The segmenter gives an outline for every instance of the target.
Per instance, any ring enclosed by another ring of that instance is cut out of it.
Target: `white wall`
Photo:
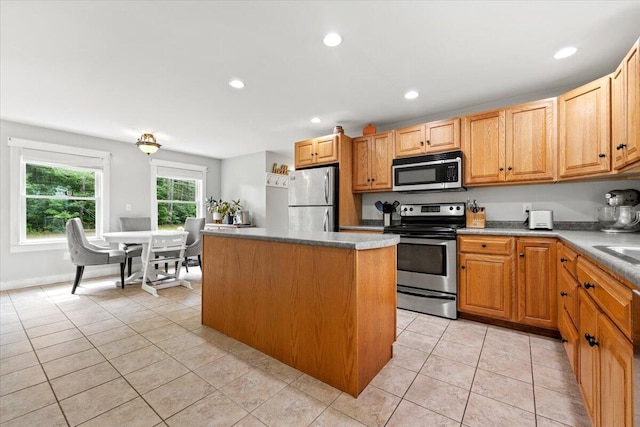
[[[273,152],[266,151],[222,160],[221,176],[222,184],[221,193],[223,199],[228,200],[240,198],[243,209],[251,210],[252,222],[258,227],[263,227],[273,229],[286,229],[288,225],[288,197],[286,189],[267,187],[265,173],[272,170],[273,163],[281,164],[293,165],[293,158]]]
[[[396,200],[402,203],[413,203],[464,202],[468,199],[477,199],[480,206],[486,207],[487,221],[523,221],[526,217],[522,212],[522,203],[532,203],[532,209],[553,209],[554,221],[592,222],[597,220],[597,208],[605,206],[604,195],[608,190],[634,188],[640,190],[640,180],[617,180],[613,181],[598,181],[574,183],[565,183],[530,185],[511,185],[513,186],[470,188],[464,192],[402,193],[392,192],[363,194],[363,219],[377,219],[382,220],[382,214],[374,206],[376,200],[392,202]],[[394,213],[394,219],[398,219],[398,215]]]
[[[72,280],[76,269],[64,256],[68,250],[60,250],[14,253],[10,253],[9,229],[10,225],[9,216],[12,202],[9,198],[9,154],[8,141],[9,137],[112,152],[111,163],[110,214],[109,231],[119,231],[119,216],[150,216],[151,206],[149,157],[145,155],[133,144],[5,121],[0,122],[0,289],[6,289]],[[208,168],[205,194],[220,197],[220,160],[206,157],[173,152],[161,148],[152,158],[204,166]],[[93,277],[111,271],[117,271],[117,267],[104,268],[95,266],[85,269],[85,277]],[[131,204],[131,211],[125,211],[125,204]]]
[[[288,230],[288,189],[279,187],[266,187],[266,227],[270,229]],[[279,166],[288,165],[289,170],[293,170],[294,158],[269,151],[266,154],[266,164],[265,172],[271,172],[274,162]]]

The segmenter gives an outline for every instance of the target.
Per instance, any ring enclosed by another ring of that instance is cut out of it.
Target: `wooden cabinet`
[[[612,151],[614,158],[614,168],[619,171],[640,162],[640,65],[639,38],[611,77],[611,134]]]
[[[519,323],[551,329],[557,329],[556,266],[556,239],[540,238],[517,238],[517,322]]]
[[[338,162],[339,158],[339,144],[338,135],[330,135],[328,136],[316,138],[295,143],[295,167],[298,169],[311,166]]]
[[[513,282],[513,239],[508,237],[476,236],[459,236],[459,295],[458,310],[463,312],[481,315],[499,319],[512,320]],[[473,251],[468,253],[464,251]]]
[[[515,106],[502,110],[491,111],[465,117],[463,121],[463,150],[465,154],[465,185],[476,185],[517,182],[540,182],[555,180],[556,114],[556,99],[549,99]]]
[[[558,98],[559,124],[559,178],[563,179],[607,173],[611,170],[610,139],[610,77],[606,76],[595,81],[582,86],[563,95]]]
[[[464,236],[458,237],[459,259],[459,311],[549,329],[556,329],[558,322],[556,287],[556,240],[547,238],[514,238],[503,236]]]
[[[394,157],[404,157],[421,155],[431,153],[456,150],[460,148],[460,118],[454,118],[452,119],[432,122],[395,130],[395,146]]]
[[[595,426],[633,426],[633,390],[633,347],[630,339],[631,331],[626,331],[619,326],[631,323],[631,312],[622,309],[631,298],[631,291],[592,263],[581,257],[578,261],[578,277],[583,286],[579,291],[579,384],[582,391],[586,407]],[[592,292],[602,287],[602,283],[606,283],[601,293]]]
[[[392,189],[391,171],[393,142],[393,131],[384,133],[356,138],[353,141],[353,192],[381,191]]]
[[[558,243],[557,283],[558,309],[558,329],[560,333],[562,342],[570,362],[573,371],[577,379],[579,337],[577,328],[578,324],[578,286],[576,267],[578,254],[569,247],[562,243]]]

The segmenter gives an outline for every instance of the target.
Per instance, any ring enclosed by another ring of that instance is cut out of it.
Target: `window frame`
[[[157,178],[168,178],[182,180],[195,180],[196,184],[195,194],[196,212],[197,217],[205,217],[205,212],[206,176],[208,168],[204,166],[175,162],[154,159],[150,159],[151,170],[150,177],[151,201],[151,212],[152,230],[158,230],[158,210],[157,187]],[[158,168],[162,168],[175,169],[175,176],[170,173],[158,173]],[[180,175],[180,170],[185,171],[190,176]],[[195,177],[198,173],[202,177]]]
[[[67,249],[67,241],[66,237],[27,240],[26,229],[26,207],[27,203],[26,186],[26,163],[69,169],[94,171],[96,177],[95,188],[96,223],[96,236],[89,236],[87,240],[99,242],[109,222],[110,166],[111,153],[107,152],[63,145],[14,138],[10,137],[8,143],[10,150],[10,222],[11,226],[10,237],[10,253]],[[72,155],[78,158],[85,158],[90,162],[98,161],[101,166],[93,168],[67,164],[62,160],[48,162],[37,159],[29,159],[29,153],[24,154],[24,149],[61,155]],[[58,197],[64,199],[67,197]]]

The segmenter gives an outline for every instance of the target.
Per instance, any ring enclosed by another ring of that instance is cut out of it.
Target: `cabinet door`
[[[599,377],[600,401],[599,414],[600,426],[633,427],[633,404],[632,400],[633,392],[633,347],[631,343],[606,316],[600,315],[598,319],[598,333],[600,364]]]
[[[315,150],[313,140],[309,140],[305,141],[302,141],[295,144],[295,167],[299,168],[312,165],[314,162],[315,154]]]
[[[426,152],[425,145],[425,136],[424,125],[414,126],[395,130],[395,157],[400,157],[413,156],[423,154]]]
[[[353,140],[353,182],[352,187],[353,191],[365,191],[371,189],[370,166],[370,137],[361,137]]]
[[[506,134],[505,138],[506,154],[506,181],[512,182],[525,181],[553,181],[555,177],[555,150],[557,143],[555,136],[556,125],[555,120],[555,100],[547,100],[529,103],[505,110],[505,126]]]
[[[463,148],[465,155],[465,181],[466,185],[503,182],[505,177],[504,168],[505,145],[504,122],[504,111],[495,111],[465,117],[463,121],[464,125]]]
[[[370,167],[371,173],[371,188],[377,190],[390,190],[392,187],[392,179],[391,168],[392,164],[393,136],[393,132],[388,132],[383,134],[374,135],[369,146],[371,151],[370,155],[371,159]]]
[[[449,151],[460,149],[460,118],[455,118],[455,119],[426,123],[425,128],[426,148],[428,153],[434,152]]]
[[[517,310],[518,314],[517,319],[520,323],[552,329],[557,329],[556,269],[556,244],[554,239],[543,239],[519,238],[517,244],[518,283],[517,296],[518,305]]]
[[[625,166],[625,148],[627,137],[626,93],[626,83],[624,61],[611,76],[611,138],[614,168],[618,169]]]
[[[610,77],[606,76],[569,92],[558,98],[559,118],[559,177],[564,178],[598,174],[609,172],[611,167],[610,150]]]
[[[461,253],[459,261],[459,311],[478,314],[500,319],[511,320],[512,316],[512,262],[510,256]]]
[[[338,136],[331,136],[314,139],[315,147],[315,158],[314,162],[317,164],[338,162]]]
[[[591,346],[586,338],[587,334],[597,340],[598,311],[595,305],[582,288],[579,292],[579,326],[578,330],[579,340],[579,383],[582,393],[585,406],[592,421],[598,420],[597,413],[596,399],[598,395],[598,381],[597,368],[599,364],[597,346]]]
[[[612,86],[611,101],[612,109],[611,113],[612,121],[612,151],[614,155],[614,168],[619,169],[636,162],[640,159],[640,105],[640,59],[639,46],[640,40],[638,40],[617,69],[612,75]]]

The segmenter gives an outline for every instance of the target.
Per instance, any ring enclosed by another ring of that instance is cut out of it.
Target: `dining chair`
[[[82,278],[85,266],[96,265],[115,264],[119,262],[122,288],[124,288],[124,274],[126,259],[126,254],[124,250],[107,248],[92,244],[87,240],[80,218],[72,218],[67,221],[66,226],[66,233],[71,262],[76,266],[76,274],[71,293],[74,294],[76,289]]]
[[[142,288],[147,291],[157,296],[156,290],[172,286],[183,285],[191,289],[189,282],[181,281],[179,277],[186,246],[187,233],[177,231],[175,232],[164,232],[152,235],[150,238],[147,251],[142,256],[143,269]],[[159,263],[174,263],[175,267],[174,272],[152,270],[151,267]],[[171,282],[162,283],[170,278]]]
[[[201,268],[202,237],[200,232],[204,229],[205,223],[205,218],[197,218],[189,217],[185,219],[184,231],[189,232],[186,242],[186,247],[184,257],[184,264],[187,273],[188,271],[188,257],[197,256],[198,260],[198,266]]]
[[[147,231],[151,230],[151,217],[119,217],[121,231]],[[125,250],[127,259],[128,276],[131,276],[132,272],[132,259],[136,257],[140,257],[142,253],[142,245],[125,243],[121,245],[121,249]]]

